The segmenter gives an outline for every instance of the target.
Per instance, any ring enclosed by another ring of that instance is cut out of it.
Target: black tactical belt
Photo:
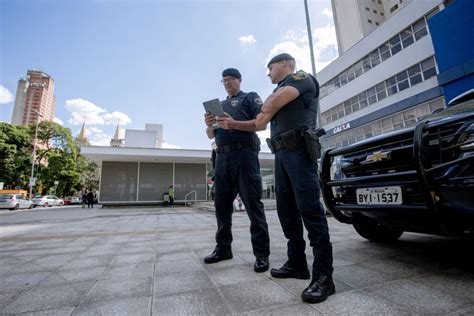
[[[216,150],[217,153],[226,153],[241,149],[243,148],[250,147],[250,145],[243,143],[235,143],[233,144],[218,146]]]

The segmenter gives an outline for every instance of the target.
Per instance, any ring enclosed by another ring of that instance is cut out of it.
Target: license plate
[[[356,189],[357,204],[364,205],[398,205],[402,204],[402,191],[400,186],[393,186],[389,187],[384,187],[370,188]]]

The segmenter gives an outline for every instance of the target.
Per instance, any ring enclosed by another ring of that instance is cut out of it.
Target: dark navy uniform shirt
[[[263,103],[257,93],[253,92],[246,93],[241,91],[235,96],[229,97],[221,102],[224,112],[228,113],[235,121],[245,121],[255,119],[260,110]],[[220,128],[215,129],[215,138],[217,146],[221,146],[238,143],[245,143],[252,142],[256,133],[237,130],[232,129],[228,130]]]
[[[274,137],[285,131],[296,128],[314,128],[316,124],[317,106],[319,106],[317,100],[319,96],[319,86],[315,78],[303,71],[299,71],[289,75],[282,80],[275,89],[274,92],[285,86],[291,86],[295,88],[299,91],[299,96],[279,110],[272,119],[271,124],[271,136]]]

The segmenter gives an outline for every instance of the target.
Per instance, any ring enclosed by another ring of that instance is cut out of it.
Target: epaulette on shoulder
[[[304,71],[300,70],[298,71],[292,75],[292,78],[295,80],[301,80],[306,78],[310,75]]]

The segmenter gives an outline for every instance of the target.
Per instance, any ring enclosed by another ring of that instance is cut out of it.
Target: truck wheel
[[[353,223],[354,228],[359,235],[371,241],[376,242],[391,242],[397,240],[403,233],[403,231],[395,228],[393,228],[375,223],[367,222],[360,222],[356,223]]]

